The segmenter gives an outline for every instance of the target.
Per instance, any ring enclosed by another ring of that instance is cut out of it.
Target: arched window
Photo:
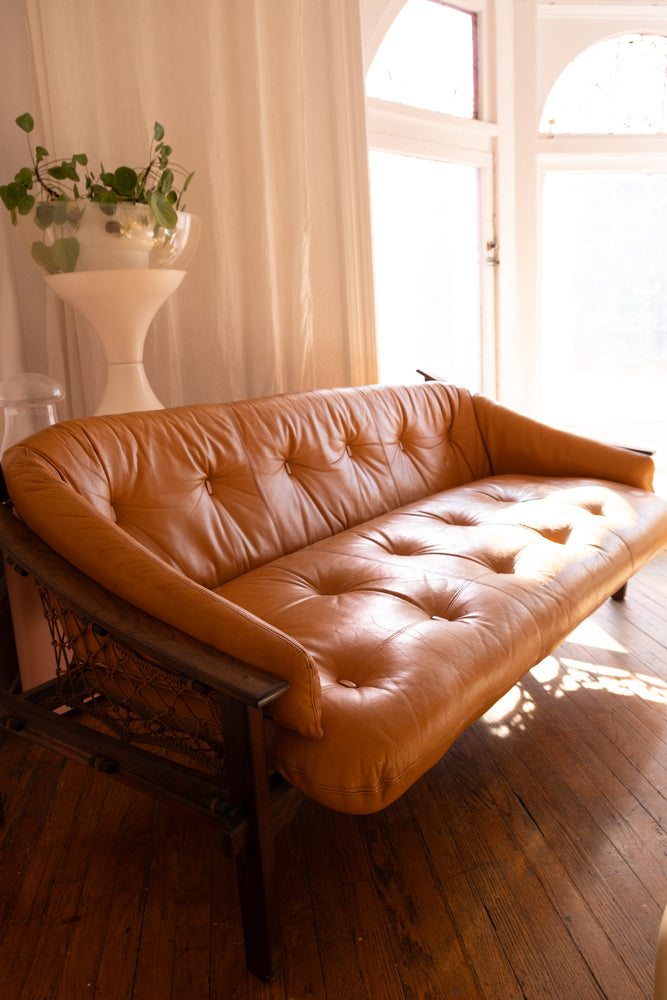
[[[542,383],[543,415],[554,422],[572,424],[587,432],[601,433],[605,424],[663,422],[667,366],[667,158],[662,146],[667,123],[667,37],[648,34],[626,34],[594,44],[566,67],[549,94],[541,119],[542,144]],[[634,444],[645,431],[627,432]]]
[[[608,39],[585,50],[563,72],[552,89],[545,104],[540,125],[541,134],[646,134],[667,132],[667,37],[650,34],[629,34]]]
[[[373,61],[366,78],[366,92],[368,96],[469,119],[477,117],[476,28],[476,15],[436,0],[408,0],[388,31]]]
[[[406,0],[382,41],[366,74],[379,375],[383,383],[414,379],[418,367],[473,388],[494,390],[493,271],[485,265],[487,251],[481,248],[494,243],[492,228],[493,174],[492,151],[496,128],[479,120],[477,55],[480,11],[485,0],[462,1],[460,8],[437,0]]]

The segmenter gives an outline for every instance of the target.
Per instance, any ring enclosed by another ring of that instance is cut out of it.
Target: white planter
[[[197,245],[199,219],[187,213],[179,213],[177,226],[171,231],[159,226],[149,206],[127,202],[105,205],[85,199],[57,202],[38,202],[27,216],[19,216],[18,230],[21,240],[43,275],[86,271],[157,268],[185,268]]]
[[[85,208],[78,223],[78,228],[70,234],[78,240],[80,249],[75,271],[149,268],[149,255],[156,242],[156,221],[149,207],[145,205],[119,204],[111,216],[102,211],[102,206],[91,202]]]

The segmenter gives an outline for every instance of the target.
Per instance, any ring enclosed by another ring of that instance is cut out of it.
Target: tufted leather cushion
[[[500,694],[667,540],[667,507],[649,494],[653,464],[648,458],[555,431],[451,385],[428,385],[328,390],[256,400],[71,421],[51,427],[5,453],[2,467],[18,512],[56,551],[114,592],[178,628],[290,681],[290,690],[272,708],[279,731],[273,750],[281,768],[316,797],[361,811],[388,800]],[[553,478],[585,476],[601,480],[584,485]],[[368,726],[356,726],[357,712],[368,709]],[[570,499],[578,488],[587,490],[585,502]],[[507,472],[512,480],[489,478]]]
[[[283,729],[276,733],[272,753],[279,770],[310,796],[334,808],[355,813],[374,811],[394,800],[436,762],[461,731],[484,712],[632,574],[636,562],[653,550],[656,539],[646,535],[645,492],[600,481],[501,476],[482,480],[429,497],[314,544],[224,585],[218,592],[294,636],[311,654],[321,680],[323,738],[317,745]],[[666,539],[667,521],[661,501],[649,498],[661,521],[660,538]]]

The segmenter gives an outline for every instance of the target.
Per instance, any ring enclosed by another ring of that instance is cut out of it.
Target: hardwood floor
[[[652,990],[655,941],[667,891],[667,551],[631,580],[625,604],[608,602],[498,706],[464,734],[440,763],[395,805],[376,816],[353,818],[308,804],[279,838],[287,969],[282,978],[268,986],[248,976],[244,965],[234,871],[218,849],[216,830],[180,809],[169,807],[8,735],[0,749],[0,782],[6,817],[0,831],[0,995],[3,1000],[227,1000],[242,998],[281,1000],[454,1000],[649,1000]]]

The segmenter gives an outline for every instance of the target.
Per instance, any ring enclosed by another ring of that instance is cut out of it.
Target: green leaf
[[[7,207],[11,209],[18,206],[19,202],[26,192],[26,185],[15,181],[5,186],[5,196],[2,197]]]
[[[47,172],[51,177],[57,180],[62,180],[66,179],[66,175],[62,164],[56,165],[48,169]]]
[[[54,262],[50,247],[46,246],[42,241],[35,241],[31,247],[31,253],[33,258],[39,266],[44,268],[51,273],[56,273],[57,268]]]
[[[15,181],[27,188],[32,187],[33,179],[33,173],[31,169],[27,167],[23,167],[15,176]]]
[[[189,173],[182,186],[182,194],[186,191],[194,175],[195,171]]]
[[[26,193],[19,201],[17,207],[19,215],[28,215],[30,212],[35,202],[34,196]]]
[[[67,237],[56,240],[50,247],[38,240],[32,244],[31,251],[34,260],[52,274],[64,272],[68,273],[75,270],[80,248],[78,240],[74,237]]]
[[[174,177],[173,171],[170,169],[165,169],[160,178],[158,186],[158,190],[165,195],[170,191],[173,185]]]
[[[101,210],[104,214],[111,216],[115,214],[118,202],[118,198],[115,192],[106,189],[102,189],[97,200],[100,204]]]
[[[73,181],[79,181],[79,176],[75,166],[74,161],[63,161],[62,166],[63,172],[66,179]]]
[[[136,186],[138,178],[136,171],[129,167],[125,166],[120,166],[114,173],[113,187],[117,194],[122,197],[127,197],[131,195]]]
[[[165,131],[162,125],[156,121],[154,125],[154,140],[159,143],[164,137]]]
[[[51,249],[53,260],[59,271],[68,273],[74,271],[76,266],[79,254],[79,243],[76,238],[71,236],[54,241]]]
[[[38,227],[44,231],[52,224],[54,216],[53,203],[43,202],[38,204],[35,213],[35,222]]]
[[[86,154],[80,154],[82,153],[73,155],[73,162],[77,162],[83,166],[86,166],[88,163],[88,158]]]
[[[59,200],[51,203],[53,212],[53,220],[55,225],[62,226],[69,222],[67,213],[68,209],[68,203],[64,200]]]
[[[49,156],[49,152],[43,146],[39,145],[35,147],[35,154],[37,163],[41,162],[44,159]]]
[[[85,211],[85,203],[83,206],[79,200],[74,202],[69,202],[66,206],[66,215],[68,223],[75,226],[79,223]]]
[[[28,133],[32,132],[34,125],[34,121],[32,117],[29,113],[24,113],[15,119],[16,124],[25,132]]]
[[[157,191],[152,194],[150,198],[150,206],[159,225],[166,229],[171,229],[175,228],[178,222],[178,215],[163,193]]]

